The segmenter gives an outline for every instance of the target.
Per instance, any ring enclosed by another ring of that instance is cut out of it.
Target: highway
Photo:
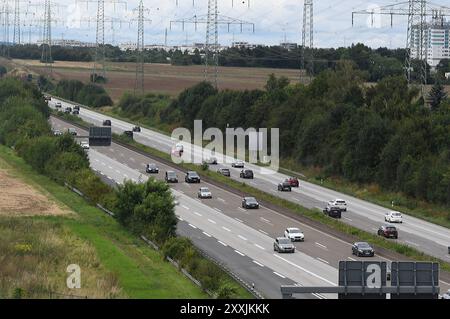
[[[252,169],[255,174],[255,179],[247,182],[250,186],[282,198],[310,209],[323,209],[328,201],[338,198],[346,200],[349,210],[343,214],[342,221],[370,233],[375,233],[380,225],[384,224],[384,216],[389,209],[310,183],[300,180],[300,187],[289,193],[278,192],[276,187],[278,183],[290,176],[271,171],[270,174],[265,174],[268,170],[255,165],[245,163],[247,168]],[[404,223],[396,226],[399,231],[399,242],[412,247],[427,254],[441,259],[450,262],[450,256],[447,248],[450,244],[450,229],[410,216],[403,214]],[[164,152],[170,153],[175,143],[170,137],[147,129],[142,128],[142,132],[133,134],[135,141]],[[131,130],[134,124],[111,118],[107,116],[82,107],[79,116],[86,122],[101,126],[104,119],[111,119],[113,132],[120,134],[127,130]],[[215,170],[222,167],[230,168],[232,172],[231,179],[243,181],[239,178],[240,169],[231,168],[231,164],[211,165],[210,169]],[[193,147],[193,154],[189,153],[189,144],[184,143],[186,156],[191,155],[197,157],[202,156],[202,149],[196,146]],[[63,107],[75,105],[53,98],[49,105],[53,106],[56,101],[61,102]],[[234,160],[225,156],[222,162],[219,154],[215,154],[221,163],[230,163]]]
[[[337,285],[337,268],[339,260],[356,260],[361,259],[351,255],[351,244],[264,207],[257,210],[245,210],[240,207],[241,197],[203,181],[201,185],[184,183],[184,173],[176,170],[180,183],[170,185],[179,203],[175,209],[180,222],[177,233],[192,239],[195,245],[220,261],[249,284],[255,283],[255,288],[267,298],[280,298],[279,286],[285,284],[293,284],[321,286]],[[161,171],[155,177],[162,180],[165,171],[174,169],[113,142],[111,147],[93,147],[89,150],[90,166],[106,179],[120,183],[125,180],[144,181],[149,177],[145,172],[145,164],[156,163]],[[297,250],[296,254],[282,255],[273,252],[273,238],[283,235],[285,227],[298,227],[304,231],[306,239],[304,243],[296,243]],[[200,200],[196,197],[199,186],[208,186],[213,195],[213,199]],[[72,125],[52,117],[51,122],[53,128],[64,131]],[[303,296],[307,298],[335,298],[336,296],[316,295],[318,296]],[[441,290],[450,288],[450,284],[441,281]],[[370,260],[387,260],[379,255]],[[77,129],[79,135],[87,135],[87,132]]]

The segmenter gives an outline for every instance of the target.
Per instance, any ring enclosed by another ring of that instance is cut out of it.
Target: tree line
[[[254,48],[241,48],[233,47],[227,48],[219,53],[219,65],[231,67],[258,67],[290,69],[299,69],[301,65],[302,55],[305,55],[305,67],[312,75],[316,75],[325,70],[335,68],[336,64],[343,60],[349,60],[356,64],[360,70],[364,71],[365,81],[375,82],[387,76],[403,75],[404,71],[403,65],[406,54],[405,49],[393,49],[383,48],[373,49],[359,43],[343,48],[316,48],[311,50],[307,48],[303,51],[301,47],[289,49],[278,46],[258,46]],[[175,65],[200,65],[204,63],[204,51],[198,49],[191,53],[180,49],[164,50],[155,48],[143,50],[144,63],[163,63]],[[77,61],[90,62],[94,60],[95,54],[94,48],[84,47],[52,46],[53,59],[61,61]],[[8,48],[10,58],[23,59],[41,59],[41,47],[33,44],[3,47],[1,52]],[[105,48],[106,60],[113,62],[136,62],[136,50],[122,50],[118,47],[107,44]],[[418,61],[413,61],[413,70],[419,70],[420,65]],[[437,68],[442,70],[448,68],[448,61]],[[418,79],[416,72],[412,72],[413,79]],[[434,79],[429,76],[430,81]]]
[[[419,98],[419,90],[409,86],[403,76],[388,76],[371,86],[365,85],[365,74],[353,63],[344,61],[337,64],[336,69],[323,71],[308,86],[290,84],[288,79],[271,75],[264,90],[238,91],[227,90],[217,91],[211,84],[204,82],[186,90],[164,108],[147,103],[142,114],[151,114],[153,122],[165,124],[168,128],[185,127],[193,129],[194,120],[202,118],[204,127],[217,127],[223,130],[228,127],[280,128],[280,151],[285,161],[293,161],[305,166],[321,168],[324,176],[340,176],[350,181],[360,183],[376,183],[385,190],[404,193],[414,199],[449,205],[450,201],[450,102],[441,84],[435,84],[430,97],[433,102],[429,108],[424,106],[424,101]],[[139,100],[122,100],[121,110],[132,110],[137,105],[144,106]],[[450,219],[450,212],[445,215]]]

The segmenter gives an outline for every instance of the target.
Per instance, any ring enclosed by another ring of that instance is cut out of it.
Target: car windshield
[[[169,172],[166,174],[170,177],[176,177],[176,173],[174,172]]]
[[[154,164],[149,164],[149,167],[152,168],[156,168],[156,165]]]
[[[402,215],[399,213],[392,213],[392,215],[396,217],[400,217]]]
[[[189,176],[194,177],[198,177],[198,174],[195,172],[189,172],[189,174],[188,172]]]
[[[291,241],[289,239],[283,238],[279,238],[278,240],[279,244],[286,245],[291,244]]]
[[[293,233],[301,233],[300,229],[296,228],[292,228],[288,230],[290,231],[288,232]]]
[[[370,248],[369,244],[367,243],[359,243],[357,244],[358,248]]]
[[[257,203],[256,199],[252,197],[247,197],[246,200],[248,203]]]
[[[396,231],[396,228],[394,227],[386,227],[386,230],[391,231]]]
[[[227,169],[222,169],[222,172],[229,172],[231,170]]]
[[[209,189],[207,188],[201,188],[200,191],[203,192],[209,192]]]
[[[345,201],[341,200],[336,200],[336,203],[339,204],[345,204]]]

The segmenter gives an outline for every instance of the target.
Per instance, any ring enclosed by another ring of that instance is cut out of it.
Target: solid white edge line
[[[205,232],[202,232],[203,234],[210,238],[213,237],[211,235]]]
[[[306,269],[300,266],[293,263],[286,259],[281,257],[276,254],[273,254],[275,257],[280,259],[297,268],[313,276],[330,284],[333,286],[337,286],[336,284]]]
[[[197,229],[197,227],[189,223],[189,226],[195,229]]]
[[[253,259],[253,263],[254,263],[261,267],[264,267],[264,265],[254,260]]]
[[[228,245],[222,242],[223,241],[218,241],[220,244],[226,247],[228,246]]]

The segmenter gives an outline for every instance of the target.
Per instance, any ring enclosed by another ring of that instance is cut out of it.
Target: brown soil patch
[[[175,66],[164,64],[145,64],[145,88],[146,92],[162,93],[175,96],[185,89],[190,87],[204,80],[204,70],[203,66]],[[263,89],[267,81],[269,75],[273,73],[279,76],[285,76],[289,78],[292,83],[297,83],[299,78],[299,70],[288,69],[254,68],[226,67],[220,67],[219,72],[218,85],[220,89],[244,90]],[[127,63],[112,62],[107,63],[108,81],[104,86],[116,103],[125,91],[133,91],[135,82],[135,71],[136,67],[134,63]],[[53,66],[53,76],[56,80],[67,79],[79,80],[88,83],[89,77],[93,63],[56,61]],[[15,64],[33,71],[40,74],[44,71],[40,62],[33,60],[12,60]]]
[[[18,179],[9,175],[6,170],[0,168],[0,215],[15,216],[33,216],[38,215],[42,216],[47,215],[61,215],[70,214],[70,212],[62,210],[59,206],[52,202],[46,197],[30,186],[24,183]]]

